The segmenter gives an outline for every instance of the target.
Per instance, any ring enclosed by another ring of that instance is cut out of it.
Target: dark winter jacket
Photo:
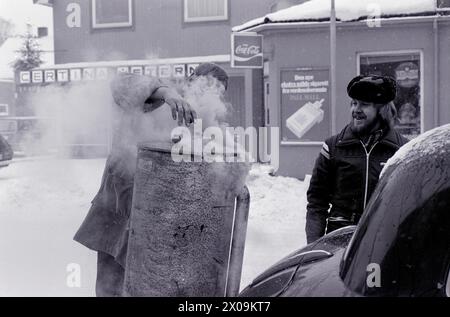
[[[316,161],[307,196],[308,198],[306,226],[307,242],[311,243],[327,233],[348,225],[356,225],[377,184],[381,170],[388,159],[392,157],[398,149],[408,141],[394,129],[387,130],[377,141],[367,148],[363,142],[353,133],[349,124],[338,134],[327,139],[324,143],[320,154]]]
[[[124,265],[128,242],[129,218],[131,207],[135,168],[137,157],[137,142],[139,125],[134,124],[143,112],[142,108],[149,97],[159,88],[164,86],[158,79],[130,74],[121,74],[113,80],[111,86],[113,97],[116,105],[123,109],[114,133],[111,152],[107,160],[100,188],[92,203],[91,207],[84,221],[75,236],[74,240],[93,250],[106,253],[114,257],[119,264]]]

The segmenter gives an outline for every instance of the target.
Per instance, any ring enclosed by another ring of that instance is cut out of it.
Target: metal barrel
[[[194,154],[191,162],[175,162],[171,156],[171,144],[141,144],[139,147],[130,220],[130,233],[127,254],[124,287],[124,296],[164,296],[183,297],[222,296],[226,294],[227,280],[236,198],[242,191],[248,169],[246,163],[218,163],[194,162]]]

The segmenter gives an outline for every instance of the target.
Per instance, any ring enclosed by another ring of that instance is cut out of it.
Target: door
[[[233,76],[229,78],[228,89],[225,95],[225,100],[231,104],[229,112],[225,121],[232,127],[241,127],[245,128],[245,80],[244,76]]]

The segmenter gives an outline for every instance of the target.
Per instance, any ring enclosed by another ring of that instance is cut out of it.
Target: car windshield
[[[450,216],[448,210],[450,206],[450,161],[447,148],[428,157],[420,156],[406,164],[401,163],[395,166],[382,176],[371,200],[348,247],[341,263],[340,274],[346,285],[352,290],[363,295],[400,296],[410,296],[412,292],[419,296],[428,289],[435,289],[437,284],[446,285],[444,269],[447,273],[450,257],[449,250]],[[372,288],[367,285],[368,271],[375,265],[381,266],[381,288]]]

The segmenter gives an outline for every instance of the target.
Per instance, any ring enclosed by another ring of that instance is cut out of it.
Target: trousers
[[[96,291],[96,297],[119,297],[123,296],[123,291],[125,271],[121,265],[115,261],[114,257],[106,253],[102,252],[98,252],[97,259],[97,268]]]

